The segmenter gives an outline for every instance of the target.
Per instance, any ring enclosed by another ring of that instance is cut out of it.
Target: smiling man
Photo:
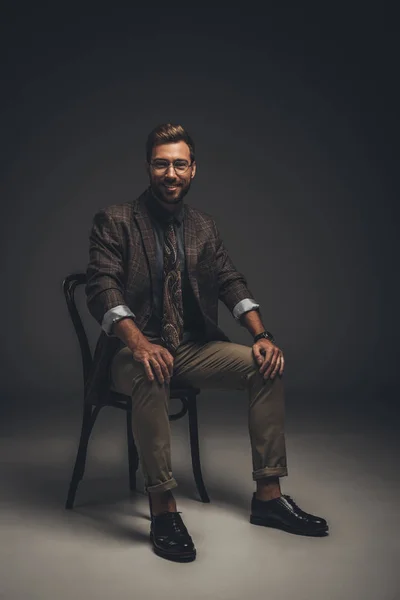
[[[277,528],[299,534],[321,536],[327,534],[328,526],[324,519],[304,512],[290,497],[281,493],[280,478],[288,475],[284,429],[284,357],[273,336],[264,328],[259,310],[243,274],[237,271],[224,245],[213,217],[183,202],[196,173],[195,148],[192,138],[181,125],[164,124],[155,128],[148,137],[146,148],[146,165],[150,185],[138,199],[124,204],[114,204],[98,212],[94,217],[90,240],[86,291],[88,308],[103,330],[96,347],[94,363],[86,395],[88,401],[98,402],[105,387],[132,396],[132,426],[149,497],[151,520],[150,536],[155,552],[162,557],[180,561],[192,561],[196,556],[195,545],[178,511],[172,490],[178,485],[172,474],[170,432],[168,413],[169,387],[172,376],[176,385],[241,390],[247,393],[249,410],[248,424],[252,453],[252,476],[257,488],[251,500],[250,523]],[[218,326],[218,299],[224,302],[238,323],[248,330],[253,339],[251,346],[233,343]]]
[[[194,160],[194,156],[191,152],[186,142],[181,141],[171,144],[164,144],[153,148],[148,159],[148,170],[150,181],[150,188],[153,194],[164,208],[172,213],[176,212],[181,207],[183,199],[189,190],[191,182],[196,172],[196,164]]]

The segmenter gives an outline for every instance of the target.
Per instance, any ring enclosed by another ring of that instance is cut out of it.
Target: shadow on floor
[[[149,513],[143,510],[143,500],[148,498],[139,482],[137,492],[129,492],[127,477],[124,475],[84,478],[78,488],[74,507],[71,511],[65,509],[70,473],[68,468],[68,475],[64,465],[20,465],[9,465],[3,476],[2,496],[7,505],[12,506],[12,510],[28,512],[59,518],[81,532],[82,527],[105,534],[121,541],[148,543],[148,533],[131,526],[135,521],[128,521],[132,517],[150,522]],[[226,506],[247,517],[249,513],[250,498],[234,489],[227,489],[211,478],[205,483],[212,503]],[[174,493],[180,510],[179,500],[185,498],[201,503],[193,478],[190,474],[177,471],[174,474],[179,484]]]

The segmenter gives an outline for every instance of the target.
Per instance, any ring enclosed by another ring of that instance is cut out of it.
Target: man
[[[224,246],[213,217],[182,202],[196,173],[195,150],[192,138],[181,125],[164,124],[155,128],[148,137],[146,151],[149,187],[139,198],[131,202],[109,206],[95,214],[91,233],[86,292],[88,308],[103,330],[96,348],[92,376],[87,389],[87,397],[100,397],[107,384],[120,393],[132,395],[133,430],[149,496],[151,519],[150,537],[155,551],[159,556],[180,561],[190,561],[196,557],[195,546],[178,511],[172,490],[177,484],[172,475],[168,410],[170,377],[178,383],[206,388],[238,389],[247,390],[249,401],[249,429],[252,452],[253,478],[257,487],[251,501],[250,523],[278,528],[294,533],[319,536],[327,534],[328,526],[325,520],[302,511],[290,497],[281,493],[279,478],[287,475],[284,423],[283,354],[261,321],[259,309],[243,275],[236,270]],[[218,326],[218,299],[222,300],[241,325],[246,327],[254,339],[251,347],[231,342]]]

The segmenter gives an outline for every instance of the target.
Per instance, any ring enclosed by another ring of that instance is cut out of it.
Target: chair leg
[[[190,437],[191,455],[194,477],[201,500],[205,503],[211,502],[210,500],[203,481],[200,462],[199,449],[198,430],[197,407],[196,395],[194,394],[188,397],[188,413]]]
[[[65,509],[72,509],[73,507],[76,493],[79,482],[83,477],[85,468],[88,443],[93,426],[102,407],[98,406],[93,409],[91,405],[87,404],[84,408],[83,418],[79,445],[78,449],[72,477],[70,484]]]
[[[138,454],[133,435],[132,428],[132,412],[127,409],[126,416],[127,435],[128,451],[129,480],[130,491],[136,491],[136,474],[138,467],[139,463],[139,459]]]

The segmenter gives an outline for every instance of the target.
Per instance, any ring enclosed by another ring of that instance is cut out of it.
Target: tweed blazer
[[[136,316],[135,324],[142,331],[151,315],[153,291],[156,287],[156,242],[150,216],[146,206],[147,189],[139,198],[129,202],[111,205],[94,214],[89,240],[89,262],[87,268],[86,299],[88,310],[98,323],[102,324],[104,314],[110,309],[121,304],[128,306]],[[213,217],[206,213],[184,203],[184,240],[186,267],[190,283],[206,325],[206,339],[231,341],[218,326],[218,299],[222,301],[231,312],[237,303],[244,299],[254,297],[243,274],[237,271],[222,241]],[[115,353],[121,346],[121,340],[102,331],[97,341],[90,375],[85,390],[85,400],[93,404],[101,404],[110,383],[110,364]]]

